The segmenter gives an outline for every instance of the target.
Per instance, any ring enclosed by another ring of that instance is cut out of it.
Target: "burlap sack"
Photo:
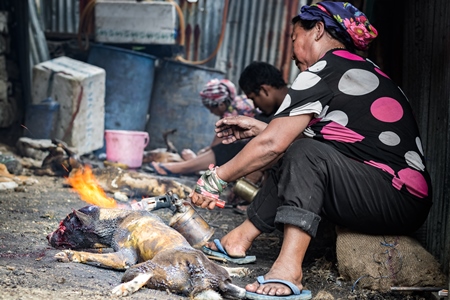
[[[426,286],[441,287],[446,286],[447,278],[442,272],[439,264],[432,255],[421,246],[418,241],[406,236],[378,236],[366,235],[349,231],[342,228],[337,228],[337,240],[336,245],[338,268],[340,275],[347,280],[354,282],[356,287],[382,291],[388,291],[392,286],[413,287],[422,287]]]

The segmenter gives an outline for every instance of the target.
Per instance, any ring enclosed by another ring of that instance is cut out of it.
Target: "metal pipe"
[[[65,0],[66,2],[66,19],[65,17],[66,23],[66,32],[69,33],[73,33],[74,31],[74,23],[73,16],[74,4],[72,0]]]
[[[41,26],[39,22],[36,8],[36,4],[33,0],[29,0],[28,3],[29,3],[30,33],[30,39],[33,40],[34,45],[33,45],[37,55],[37,63],[48,60],[50,58],[49,51],[47,46],[45,37],[42,31]]]
[[[64,32],[64,12],[65,6],[64,8],[65,1],[63,0],[59,0],[57,3],[57,28],[60,33]]]
[[[57,32],[57,6],[58,0],[51,0],[50,3],[50,11],[49,9],[51,16],[51,31],[53,32]]]
[[[445,289],[442,287],[397,287],[393,286],[395,287],[391,287],[391,291],[424,291],[435,292]]]
[[[33,66],[39,62],[39,56],[34,37],[31,26],[31,23],[30,26],[28,28],[29,35],[30,49],[30,59],[31,57],[30,66],[30,73],[33,67]]]

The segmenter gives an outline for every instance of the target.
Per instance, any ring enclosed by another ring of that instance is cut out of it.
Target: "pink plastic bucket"
[[[105,130],[106,150],[106,156],[108,161],[122,163],[131,168],[137,168],[141,167],[143,158],[143,152],[149,141],[149,136],[147,132],[137,131],[113,130]]]

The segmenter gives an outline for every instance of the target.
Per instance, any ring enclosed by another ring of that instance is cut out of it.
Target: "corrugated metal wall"
[[[186,53],[185,58],[194,61],[207,59],[214,51],[221,40],[222,44],[216,57],[207,62],[206,66],[220,69],[226,73],[226,77],[236,83],[243,68],[251,62],[256,60],[268,62],[281,69],[286,80],[290,82],[297,73],[296,67],[291,63],[290,20],[296,14],[300,2],[306,3],[306,1],[280,0],[249,0],[245,1],[229,0],[225,33],[221,32],[222,23],[225,1],[200,0],[191,4],[185,0],[180,0],[179,4],[185,17],[185,39]]]
[[[291,70],[292,66],[296,69],[291,60],[291,49],[292,49],[290,37],[291,31],[291,19],[297,12],[299,5],[299,1],[283,0],[250,0],[246,1],[232,0],[230,2],[225,39],[218,56],[216,63],[216,67],[221,69],[226,72],[228,78],[237,83],[240,74],[245,66],[254,61],[264,61],[272,64],[282,71],[286,81],[292,82]]]
[[[203,65],[224,71],[227,77],[234,82],[238,82],[239,74],[246,65],[255,60],[265,61],[274,65],[282,70],[286,80],[291,82],[298,72],[296,67],[291,63],[290,20],[297,12],[299,5],[306,4],[306,0],[249,0],[245,1],[229,0],[225,32],[223,36],[222,43],[217,55]],[[185,22],[185,53],[184,58],[191,61],[205,60],[213,54],[220,40],[223,14],[226,1],[202,0],[195,2],[189,2],[185,0],[176,1],[182,10]],[[39,0],[41,16],[46,33],[77,33],[79,18],[79,0]]]
[[[40,11],[41,19],[47,32],[64,33],[77,33],[78,29],[79,19],[79,0],[40,0]]]

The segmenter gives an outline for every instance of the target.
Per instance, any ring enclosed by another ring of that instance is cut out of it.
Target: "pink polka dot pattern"
[[[322,134],[324,139],[329,140],[333,140],[346,143],[353,143],[362,141],[365,137],[351,130],[346,127],[339,124],[335,122],[330,122],[330,123],[326,125],[322,128],[321,133]]]
[[[409,168],[405,168],[398,172],[398,176],[402,182],[404,182],[407,190],[412,194],[420,198],[424,198],[428,196],[428,187],[427,183],[425,179],[421,173],[415,170]]]
[[[403,114],[403,109],[399,102],[393,98],[387,97],[381,97],[373,102],[370,109],[373,116],[378,120],[383,122],[392,123],[398,121],[402,118]]]
[[[403,180],[402,182],[399,178],[394,176],[392,179],[392,183],[393,187],[397,189],[397,190],[401,190],[402,186],[404,185]]]
[[[389,166],[385,164],[380,163],[373,161],[365,161],[364,163],[368,164],[369,165],[373,166],[382,170],[394,176],[395,176],[395,173],[393,169]]]
[[[363,61],[365,60],[361,57],[355,54],[353,54],[345,50],[338,50],[333,52],[334,55],[342,57],[350,60],[359,61]]]
[[[387,78],[389,78],[387,75],[378,68],[375,68],[375,71],[381,75]]]
[[[387,165],[373,161],[365,161],[365,163],[372,166],[380,169],[394,176],[392,182],[393,187],[399,190],[404,186],[411,194],[420,198],[424,198],[428,196],[428,187],[427,183],[425,179],[421,173],[415,170],[408,168],[403,169],[398,172],[398,175],[396,175],[393,169]]]
[[[307,71],[301,72],[288,93],[292,98],[282,103],[282,110],[277,111],[276,116],[288,116],[306,114],[313,114],[313,118],[303,132],[306,137],[313,138],[327,142],[347,156],[388,174],[393,188],[423,199],[430,197],[429,176],[425,166],[424,152],[414,117],[411,113],[407,97],[403,92],[374,62],[343,49],[334,49],[326,53],[324,57],[311,66]]]

